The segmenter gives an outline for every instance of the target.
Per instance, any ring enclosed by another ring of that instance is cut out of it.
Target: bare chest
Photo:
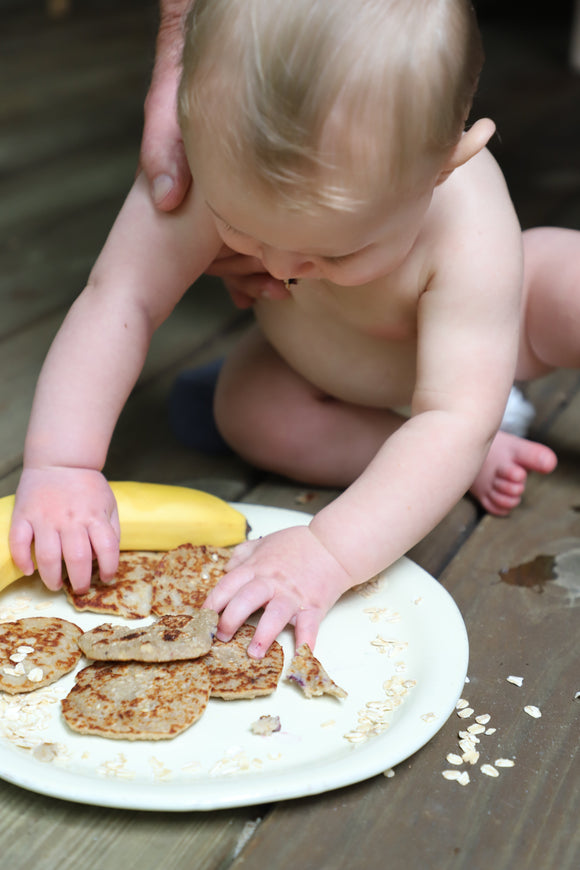
[[[337,288],[314,281],[301,283],[292,298],[284,302],[260,302],[256,307],[257,320],[266,337],[290,365],[312,383],[334,397],[357,404],[374,407],[389,407],[408,404],[415,384],[418,283],[381,285],[377,282],[365,287]]]

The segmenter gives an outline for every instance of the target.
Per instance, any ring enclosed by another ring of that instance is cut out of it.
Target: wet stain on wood
[[[555,565],[555,557],[550,555],[539,555],[530,561],[498,572],[502,581],[508,584],[533,589],[539,593],[543,592],[546,583],[552,581],[556,578]]]

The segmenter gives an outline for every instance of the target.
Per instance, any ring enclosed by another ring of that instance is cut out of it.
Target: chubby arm
[[[205,208],[191,197],[176,213],[164,214],[154,208],[145,180],[140,175],[131,190],[84,289],[68,313],[50,349],[39,378],[25,444],[23,473],[17,492],[10,538],[12,556],[23,572],[32,573],[31,544],[33,540],[38,568],[46,585],[57,589],[61,581],[61,561],[64,557],[73,587],[81,589],[89,586],[93,551],[98,559],[103,578],[108,580],[116,570],[119,532],[114,497],[101,474],[112,433],[123,406],[143,366],[153,332],[169,314],[181,296],[212,259],[221,244]]]
[[[493,192],[501,207],[484,212],[476,194],[465,202],[460,216],[442,213],[435,225],[444,224],[447,233],[426,242],[437,254],[419,301],[417,375],[410,419],[384,443],[361,476],[339,497],[315,516],[308,527],[288,530],[241,547],[234,556],[232,570],[208,598],[208,605],[223,611],[219,627],[225,639],[254,609],[266,605],[249,653],[260,656],[287,621],[295,624],[296,644],[306,641],[312,646],[322,617],[345,590],[383,570],[427,534],[469,488],[481,465],[499,425],[513,377],[517,353],[521,280],[521,234],[502,181],[492,172],[482,183],[498,186]]]

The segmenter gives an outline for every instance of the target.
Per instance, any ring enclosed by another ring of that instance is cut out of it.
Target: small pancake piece
[[[33,617],[0,624],[0,690],[12,694],[29,692],[54,682],[73,669],[82,655],[77,642],[83,631],[71,622],[55,617]]]
[[[157,567],[153,583],[153,598],[151,612],[159,616],[169,614],[192,613],[201,608],[209,592],[221,579],[231,555],[231,549],[206,545],[194,545],[187,543],[164,554]]]
[[[206,708],[210,692],[209,673],[204,661],[200,660],[148,664],[133,662],[114,664],[95,663],[79,672],[76,684],[62,703],[63,717],[70,728],[78,733],[115,739],[138,740],[154,740],[171,739],[187,729],[200,718]]]
[[[256,627],[246,624],[239,629],[231,640],[226,643],[216,640],[204,660],[208,664],[211,686],[211,696],[227,700],[246,699],[271,694],[277,687],[284,663],[283,649],[276,640],[261,661],[248,656],[247,651]]]
[[[308,644],[304,642],[296,651],[291,663],[286,679],[297,683],[307,698],[328,694],[338,698],[347,698],[347,692],[336,684],[328,675],[319,661],[313,654]]]
[[[125,551],[120,553],[119,566],[113,583],[104,585],[100,580],[97,566],[93,572],[90,589],[83,593],[76,593],[66,579],[63,588],[70,603],[76,610],[118,615],[130,619],[138,619],[150,615],[153,592],[152,584],[155,570],[164,554],[160,553],[140,551]]]
[[[88,658],[103,661],[128,661],[161,662],[198,658],[204,655],[210,650],[217,629],[218,615],[214,610],[202,609],[193,614],[166,615],[151,625],[135,628],[124,626],[116,626],[106,623],[84,633],[79,640],[79,647]]]

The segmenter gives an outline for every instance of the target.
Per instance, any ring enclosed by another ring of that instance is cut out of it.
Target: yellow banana
[[[245,516],[220,498],[198,490],[177,486],[132,482],[111,482],[111,486],[117,502],[121,532],[120,549],[162,551],[174,548],[185,542],[222,546],[232,545],[246,539],[247,523]],[[22,573],[11,559],[8,543],[8,536],[14,502],[14,495],[0,498],[0,590],[21,577]]]

